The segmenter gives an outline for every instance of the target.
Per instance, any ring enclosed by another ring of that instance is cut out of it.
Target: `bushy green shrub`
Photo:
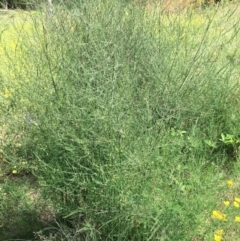
[[[119,1],[90,0],[76,4],[67,11],[64,7],[58,6],[55,16],[46,23],[34,17],[29,22],[35,27],[28,31],[23,31],[24,41],[19,42],[21,46],[21,56],[13,55],[21,64],[21,68],[13,68],[14,76],[4,76],[5,80],[18,81],[14,96],[15,100],[14,113],[17,119],[11,122],[19,129],[18,141],[22,144],[13,149],[14,139],[10,145],[3,147],[7,157],[15,155],[30,162],[32,169],[43,189],[43,194],[52,199],[57,217],[62,226],[57,234],[59,241],[65,234],[65,240],[179,240],[191,240],[199,234],[203,238],[208,227],[201,221],[207,219],[206,208],[216,202],[208,198],[210,190],[225,171],[219,169],[227,157],[221,150],[213,156],[203,140],[215,140],[223,133],[232,133],[240,130],[238,106],[239,84],[235,78],[237,72],[226,58],[225,53],[215,55],[222,49],[223,45],[235,40],[239,30],[216,32],[216,24],[211,14],[199,20],[190,15],[185,18],[179,15],[171,18],[133,4],[124,4]],[[204,232],[199,232],[199,226],[203,226]]]

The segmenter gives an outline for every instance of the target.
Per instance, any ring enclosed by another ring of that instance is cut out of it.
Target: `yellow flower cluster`
[[[222,241],[222,238],[224,231],[223,229],[218,229],[220,230],[216,230],[214,234],[214,241]]]
[[[237,196],[234,200],[233,205],[234,207],[239,208],[240,206],[240,198],[238,197]],[[223,201],[223,204],[226,206],[230,206],[230,201]]]
[[[240,203],[240,198],[235,198],[235,201],[239,203]]]
[[[225,221],[226,219],[226,214],[222,213],[221,211],[215,210],[212,212],[211,218],[216,219],[220,219],[218,220]]]
[[[229,206],[230,204],[230,202],[228,201],[223,201],[223,202],[225,206]]]
[[[233,205],[235,205],[233,206],[239,208],[239,203],[235,201],[234,201]]]
[[[222,221],[227,221],[226,219],[227,215],[224,213],[218,210],[213,210],[212,213],[211,217],[212,219],[216,219]],[[228,200],[224,200],[223,203],[224,206],[227,207],[231,206],[236,208],[240,208],[240,197],[235,197],[233,201],[231,202]],[[219,229],[214,232],[214,241],[222,241],[223,239],[223,235],[224,231],[223,229]],[[232,180],[228,180],[227,182],[227,186],[230,187],[232,187],[234,184]],[[240,216],[235,216],[235,222],[240,223]],[[233,220],[233,219],[228,217],[228,220]],[[232,215],[231,216],[232,218]]]
[[[240,217],[238,216],[235,217],[235,222],[240,222]]]

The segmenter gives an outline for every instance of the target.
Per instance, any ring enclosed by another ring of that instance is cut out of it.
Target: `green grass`
[[[11,18],[4,16],[1,26],[0,68],[1,152],[1,192],[8,197],[1,201],[0,237],[4,239],[29,239],[35,237],[40,240],[172,240],[212,240],[216,229],[224,228],[224,240],[237,240],[237,234],[231,227],[219,225],[211,219],[211,214],[229,195],[224,186],[228,179],[234,179],[234,195],[238,197],[239,147],[239,68],[240,53],[238,48],[239,30],[238,8],[233,4],[168,16],[161,13],[160,6],[143,8],[136,4],[97,0],[68,6],[67,10],[60,6],[56,6],[55,15],[49,22],[45,22],[45,16],[39,12],[18,13]],[[9,234],[12,221],[5,218],[17,215],[14,225],[23,225]],[[29,220],[25,221],[25,210],[35,224],[29,231]],[[43,221],[46,212],[51,214],[47,222]],[[29,195],[29,189],[38,195]]]

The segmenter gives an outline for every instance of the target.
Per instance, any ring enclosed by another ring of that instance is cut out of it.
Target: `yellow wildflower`
[[[240,217],[238,216],[235,217],[235,222],[240,222]]]
[[[223,201],[223,202],[225,206],[229,206],[230,204],[230,202],[228,201]]]
[[[222,236],[224,232],[224,230],[222,229],[218,229],[220,230],[216,230],[214,234],[214,241],[222,241]]]
[[[240,198],[237,198],[236,196],[235,201],[236,202],[240,203]]]
[[[239,203],[235,201],[234,201],[233,205],[235,205],[233,206],[239,208]]]
[[[222,236],[218,235],[214,235],[214,241],[222,241]]]
[[[212,213],[211,218],[216,219],[218,219],[224,221],[226,220],[226,214],[223,213],[217,210],[214,210]]]
[[[227,184],[229,187],[233,186],[233,181],[232,180],[228,180],[227,183]]]
[[[17,174],[17,170],[13,170],[12,172],[13,174]]]

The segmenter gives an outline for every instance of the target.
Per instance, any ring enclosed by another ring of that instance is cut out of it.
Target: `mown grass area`
[[[55,16],[46,23],[45,15],[38,12],[18,12],[1,17],[0,34],[0,102],[1,144],[0,185],[1,200],[0,209],[0,238],[4,240],[28,239],[49,241],[60,240],[192,240],[238,240],[239,234],[239,158],[240,128],[239,91],[240,62],[239,39],[239,7],[235,4],[213,6],[207,9],[196,9],[182,13],[164,14],[160,5],[149,5],[145,6],[114,0],[92,0],[73,5],[55,7]]]

